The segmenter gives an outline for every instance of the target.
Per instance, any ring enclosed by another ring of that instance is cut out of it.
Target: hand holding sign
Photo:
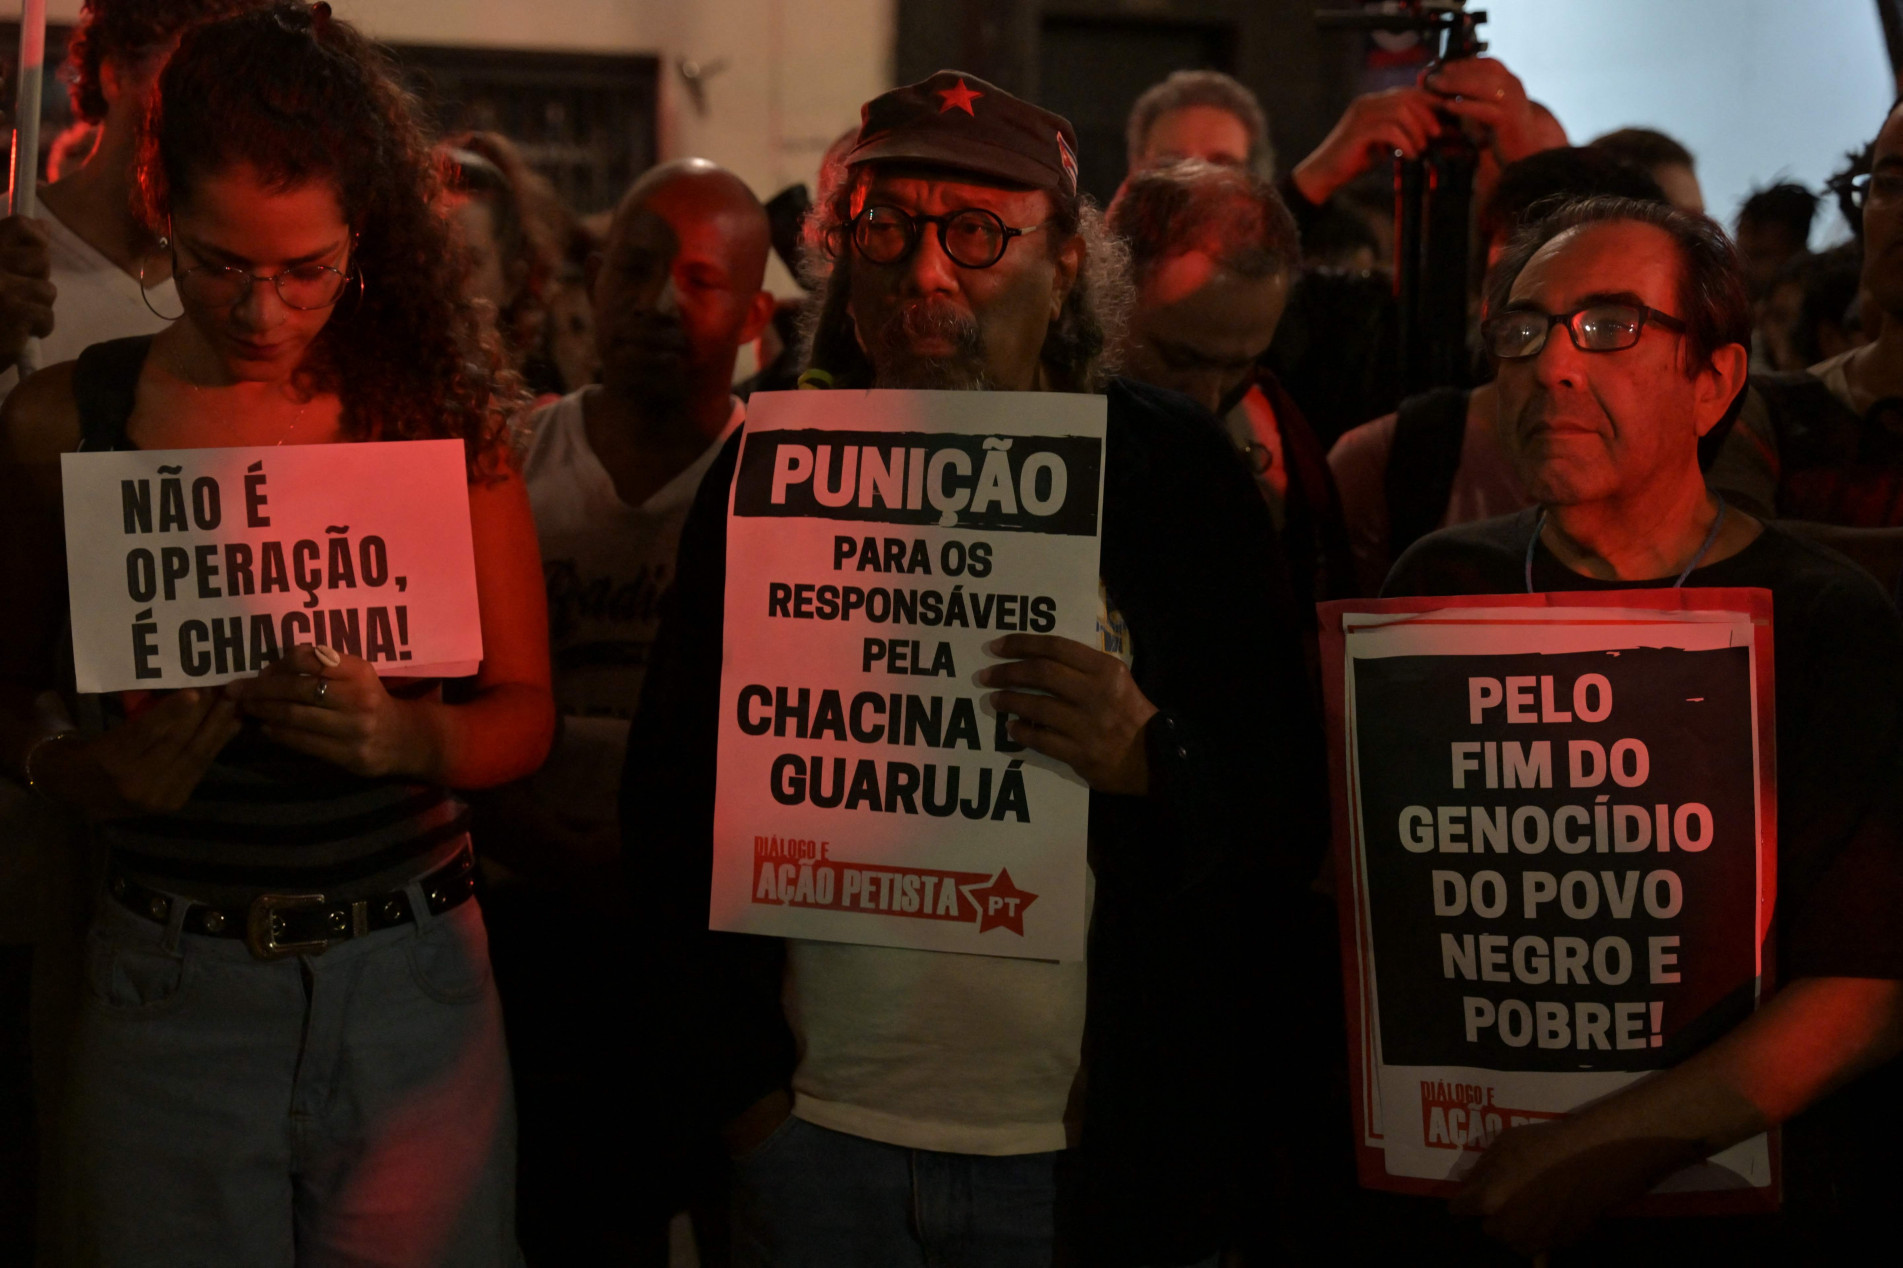
[[[418,677],[467,675],[482,658],[482,635],[470,523],[470,494],[462,441],[429,440],[275,447],[83,452],[62,455],[61,465],[76,686],[82,692],[212,686],[256,674],[294,645],[324,644],[361,656],[387,674]]]
[[[55,287],[50,280],[50,258],[47,232],[43,224],[22,216],[9,216],[0,220],[0,361],[13,362],[30,338],[48,336],[54,328]]]
[[[1480,1158],[1461,1193],[1449,1205],[1454,1215],[1482,1216],[1484,1232],[1529,1256],[1576,1241],[1604,1213],[1637,1199],[1666,1176],[1698,1160],[1698,1152],[1683,1140],[1661,1135],[1606,1139],[1582,1118],[1519,1126],[1504,1133]]]
[[[1640,1197],[1658,1211],[1759,1210],[1776,1202],[1773,1148],[1758,1117],[1709,1113],[1729,1100],[1684,1077],[1727,1030],[1747,1028],[1769,979],[1763,950],[1775,864],[1775,820],[1771,815],[1769,597],[1763,590],[1696,590],[1355,602],[1325,607],[1323,624],[1345,932],[1361,1181],[1371,1187],[1448,1194],[1504,1241],[1531,1250],[1562,1243],[1604,1211]]]
[[[125,724],[85,742],[42,743],[31,760],[34,783],[54,799],[97,819],[172,812],[184,805],[219,752],[242,729],[235,707],[215,693],[184,689],[129,717]]]
[[[1081,958],[1086,922],[1088,783],[1123,792],[1145,787],[1141,727],[1152,711],[1116,660],[1093,651],[1102,607],[1098,568],[1106,414],[1105,398],[1048,393],[874,392],[767,393],[754,397],[730,495],[711,929],[1048,960]],[[1005,708],[991,716],[975,683],[1004,688]],[[979,678],[973,672],[1000,654],[1023,660]]]
[[[321,646],[299,645],[254,677],[228,683],[224,691],[246,715],[261,720],[266,738],[366,777],[420,773],[433,765],[421,751],[428,746],[407,703],[393,699],[368,661]]]
[[[1095,791],[1141,796],[1148,791],[1148,771],[1143,729],[1158,710],[1144,697],[1122,660],[1076,641],[1051,635],[1013,634],[994,641],[987,649],[996,655],[1021,658],[980,670],[977,681],[983,686],[1032,689],[999,691],[987,699],[998,712],[1014,715],[1008,733],[1012,740],[1071,766]]]

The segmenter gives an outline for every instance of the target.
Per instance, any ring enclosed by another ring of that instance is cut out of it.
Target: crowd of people
[[[1692,153],[1663,132],[1633,126],[1579,145],[1503,63],[1483,56],[1429,67],[1417,84],[1356,98],[1316,151],[1288,164],[1249,89],[1216,71],[1182,70],[1136,101],[1124,157],[1081,153],[1069,121],[956,69],[874,97],[813,180],[765,204],[715,157],[670,160],[641,175],[605,219],[572,215],[502,135],[433,136],[388,55],[320,1],[87,0],[69,74],[86,144],[66,147],[36,216],[0,222],[0,593],[0,764],[0,942],[33,945],[30,1018],[41,1262],[60,1264],[662,1264],[687,1241],[708,1268],[1346,1263],[1844,1263],[1883,1243],[1903,1122],[1903,622],[1903,107],[1829,185],[1853,239],[1810,252],[1820,194],[1787,182],[1752,193],[1729,233],[1706,214]],[[1674,586],[1765,587],[1776,601],[1777,991],[1685,1062],[1562,1119],[1501,1134],[1451,1203],[1355,1186],[1314,605],[1335,598]],[[1015,742],[1065,764],[1091,789],[1089,952],[1072,964],[709,932],[728,500],[752,392],[798,388],[1099,393],[1108,414],[1097,640],[1010,635],[980,675]],[[73,452],[419,440],[462,442],[484,657],[470,679],[401,679],[318,642],[220,688],[83,696],[73,690],[60,460]],[[1468,374],[1404,399],[1395,370],[1392,203],[1365,190],[1456,129],[1478,150]],[[1776,1215],[1636,1220],[1620,1208],[1695,1160],[1782,1125],[1784,1208]],[[1107,209],[1078,192],[1077,165],[1123,161],[1128,174]],[[762,288],[777,252],[807,292],[791,304]]]

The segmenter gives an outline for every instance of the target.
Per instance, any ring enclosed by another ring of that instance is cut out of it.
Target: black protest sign
[[[1775,888],[1775,773],[1769,594],[1758,590],[1653,590],[1367,601],[1321,607],[1359,1168],[1364,1185],[1416,1192],[1451,1193],[1465,1167],[1507,1128],[1557,1117],[1687,1058],[1741,1023],[1762,998],[1770,977],[1766,940]],[[1714,1201],[1754,1209],[1775,1200],[1773,1148],[1761,1136],[1675,1178],[1666,1209],[1711,1209]]]
[[[1756,826],[1750,651],[1747,647],[1454,657],[1403,656],[1354,662],[1362,811],[1369,836],[1366,871],[1384,1058],[1390,1064],[1507,1067],[1525,1070],[1645,1070],[1669,1067],[1743,1020],[1756,974]]]

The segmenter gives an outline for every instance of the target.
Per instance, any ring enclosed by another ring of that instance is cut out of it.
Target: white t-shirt
[[[793,1081],[794,1115],[822,1127],[907,1148],[996,1156],[1054,1151],[1075,1143],[1070,1101],[1080,1065],[1085,1012],[1086,964],[1060,963],[789,939],[783,1001],[801,1053]],[[1124,619],[1105,603],[1099,615],[1099,646],[1130,664],[1133,649]],[[1087,904],[1095,886],[1087,875]]]
[[[56,287],[54,331],[44,339],[28,341],[25,355],[34,370],[73,359],[87,346],[112,339],[156,332],[169,323],[145,307],[137,281],[72,231],[41,202],[37,216],[49,232],[50,280]],[[54,883],[44,860],[81,849],[67,826],[41,808],[16,801],[32,796],[7,790],[0,794],[0,941],[33,941],[48,920],[44,884]],[[168,280],[152,289],[152,303],[163,313],[180,312],[174,285]],[[0,402],[20,381],[18,365],[0,367]]]
[[[57,291],[54,307],[55,330],[45,338],[29,342],[27,354],[35,370],[75,359],[86,346],[114,339],[156,333],[171,323],[152,311],[141,296],[139,282],[70,229],[41,202],[37,217],[48,228],[51,280]],[[148,292],[152,305],[161,315],[182,313],[175,287],[169,278]],[[0,375],[0,400],[19,383],[17,367],[8,367]]]
[[[1829,391],[1849,409],[1858,414],[1865,414],[1874,402],[1866,396],[1853,391],[1847,376],[1847,365],[1858,349],[1853,348],[1807,368],[1809,374],[1823,381]]]
[[[615,831],[617,802],[629,723],[638,701],[659,623],[661,597],[673,583],[680,532],[699,486],[728,435],[745,417],[738,400],[723,431],[690,466],[636,508],[621,501],[611,476],[589,445],[584,419],[581,389],[536,411],[527,421],[523,474],[539,537],[549,604],[553,695],[564,722],[558,740],[542,770],[531,781],[533,796],[573,830]]]

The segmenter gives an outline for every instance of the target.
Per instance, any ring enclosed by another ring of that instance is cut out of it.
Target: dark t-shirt
[[[1903,748],[1903,621],[1875,581],[1845,558],[1772,525],[1740,553],[1693,571],[1687,586],[1767,588],[1773,599],[1778,814],[1777,901],[1773,935],[1778,978],[1817,976],[1903,978],[1903,834],[1899,830],[1897,775]],[[1899,1177],[1894,1138],[1899,1071],[1893,1066],[1875,1072],[1798,1117],[1785,1132],[1786,1212],[1808,1229],[1828,1228],[1832,1235],[1877,1213],[1872,1207]],[[1525,563],[1538,512],[1529,511],[1443,530],[1421,539],[1398,560],[1383,589],[1384,597],[1522,593],[1526,590]],[[1669,587],[1674,580],[1605,582],[1577,574],[1560,563],[1541,543],[1533,552],[1533,588],[1544,593]],[[1749,1263],[1790,1236],[1789,1221],[1730,1221],[1715,1223],[1751,1227]],[[1712,1221],[1673,1221],[1707,1239],[1718,1232]],[[1642,1241],[1653,1251],[1665,1250],[1656,1221]]]

